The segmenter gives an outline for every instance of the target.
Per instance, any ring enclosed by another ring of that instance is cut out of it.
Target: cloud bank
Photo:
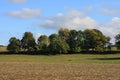
[[[75,29],[78,30],[93,29],[98,29],[104,33],[106,35],[111,37],[112,38],[112,42],[114,42],[114,38],[116,35],[116,34],[120,33],[120,18],[118,17],[114,17],[110,20],[103,23],[101,23],[91,17],[87,16],[87,14],[79,11],[77,10],[68,10],[68,12],[66,13],[59,13],[54,16],[49,17],[45,17],[40,15],[41,14],[41,10],[37,9],[23,8],[22,10],[16,11],[11,11],[7,13],[8,16],[20,19],[25,19],[40,18],[41,22],[37,22],[36,25],[43,28],[48,29],[54,29],[59,30],[61,28]],[[111,11],[106,9],[102,9],[101,11],[103,14],[107,14],[111,15],[118,14],[119,12],[119,10],[113,10]],[[90,7],[86,10],[90,11],[94,8]]]
[[[9,0],[10,2],[18,4],[27,2],[27,0]]]
[[[112,38],[111,42],[114,42],[114,39],[115,35],[119,33],[120,31],[119,32],[120,28],[120,18],[118,17],[114,17],[109,21],[102,23],[99,22],[92,18],[88,16],[84,13],[81,12],[77,10],[72,10],[68,11],[66,14],[60,13],[57,14],[57,15],[50,17],[48,17],[42,20],[44,21],[37,23],[37,26],[42,27],[48,29],[48,28],[53,29],[57,29],[57,30],[61,28],[75,29],[77,30],[92,29],[98,29],[102,31],[106,36],[110,36]],[[114,12],[112,13],[116,13],[118,12]],[[111,12],[110,14],[112,14]]]
[[[41,27],[48,28],[58,29],[62,28],[77,29],[82,29],[91,28],[95,28],[97,26],[97,22],[93,19],[87,16],[83,13],[76,10],[73,10],[69,11],[69,12],[65,14],[61,13],[59,13],[55,16],[46,18],[42,21],[44,22],[40,22],[36,24]]]
[[[120,14],[120,10],[115,9],[117,10],[114,9],[110,9],[102,8],[104,9],[100,9],[100,12],[107,15],[111,15]]]
[[[25,19],[35,18],[39,16],[41,12],[39,9],[35,9],[25,8],[21,9],[23,10],[17,11],[11,11],[7,13],[8,16],[16,18]]]

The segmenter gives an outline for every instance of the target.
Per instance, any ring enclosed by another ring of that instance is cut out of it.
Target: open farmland
[[[5,46],[0,46],[0,52],[6,52],[7,51],[7,47]]]
[[[102,55],[93,55],[85,54],[87,55],[79,54],[76,54],[72,55],[60,55],[52,56],[34,55],[0,55],[0,80],[120,80],[120,75],[119,77],[120,71],[120,54]]]
[[[120,71],[120,64],[49,64],[33,63],[21,63],[17,62],[19,63],[0,63],[0,80],[120,80],[120,75],[119,77]]]

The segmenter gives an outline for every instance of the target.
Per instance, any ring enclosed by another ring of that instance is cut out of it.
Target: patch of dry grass
[[[110,55],[90,55],[88,54],[84,55],[80,54],[77,54],[73,55],[60,55],[52,56],[32,55],[0,55],[0,80],[120,80],[120,59],[120,54]]]
[[[47,64],[43,63],[32,63],[16,62],[0,62],[0,80],[120,80],[120,64],[60,64],[54,63],[56,64],[45,63]]]
[[[4,52],[7,51],[7,47],[5,46],[0,46],[0,52]]]

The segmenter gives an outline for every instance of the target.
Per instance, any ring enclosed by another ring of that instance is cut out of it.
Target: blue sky
[[[120,33],[120,0],[2,0],[0,4],[0,28],[1,26],[0,33],[0,37],[1,35],[0,41],[0,45],[7,45],[10,38],[14,36],[20,39],[22,38],[24,32],[29,31],[33,33],[35,38],[39,37],[42,34],[49,35],[53,33],[55,33],[61,28],[66,28],[80,30],[88,29],[93,29],[93,28],[101,30],[106,36],[110,36],[112,38],[117,34]],[[114,39],[113,39],[110,41],[114,43]]]

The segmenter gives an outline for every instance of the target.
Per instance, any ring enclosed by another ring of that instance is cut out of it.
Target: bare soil
[[[54,64],[50,63],[52,64],[46,63],[47,64],[43,63],[32,63],[16,62],[0,62],[0,80],[120,80],[120,64],[56,64],[56,63]]]

